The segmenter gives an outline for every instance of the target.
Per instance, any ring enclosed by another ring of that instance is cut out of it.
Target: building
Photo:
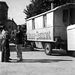
[[[8,19],[7,19],[4,25],[5,25],[8,31],[11,32],[13,30],[17,29],[17,25],[13,19],[12,20]]]
[[[0,1],[0,28],[2,28],[2,27],[5,23],[5,22],[8,18],[8,4],[7,6],[6,2],[2,1]]]

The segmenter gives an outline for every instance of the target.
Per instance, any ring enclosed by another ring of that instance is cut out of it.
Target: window
[[[64,23],[68,22],[68,10],[66,8],[63,12],[63,21]]]
[[[45,13],[43,16],[43,27],[46,27],[47,21],[47,15]]]
[[[63,22],[66,27],[69,25],[69,11],[70,10],[66,9],[64,10],[63,11]]]
[[[35,29],[35,19],[33,17],[32,22],[32,29]]]
[[[70,24],[75,24],[75,8],[71,8],[70,11]]]

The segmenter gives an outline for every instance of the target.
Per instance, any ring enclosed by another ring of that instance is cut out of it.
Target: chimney
[[[54,7],[54,3],[52,1],[51,3],[51,9],[55,8]]]

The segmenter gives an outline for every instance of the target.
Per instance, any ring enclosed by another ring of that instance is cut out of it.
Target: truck
[[[69,52],[67,53],[73,56],[75,56],[75,41],[74,43],[75,39],[75,24],[68,26],[67,29],[67,47]]]
[[[66,3],[66,4],[59,6],[56,7],[51,9],[51,10],[45,12],[40,14],[26,19],[27,31],[27,40],[31,45],[33,47],[43,48],[44,49],[46,54],[48,55],[52,54],[53,49],[59,49],[61,48],[67,52],[68,52],[67,47],[67,28],[70,24],[71,25],[75,24],[75,4],[73,3]],[[52,4],[51,5],[52,7]]]

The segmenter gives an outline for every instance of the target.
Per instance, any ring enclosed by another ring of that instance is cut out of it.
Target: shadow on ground
[[[51,63],[55,62],[68,61],[73,61],[71,60],[58,59],[23,59],[23,61],[17,62],[17,59],[13,59],[12,61],[11,59],[11,63]]]

